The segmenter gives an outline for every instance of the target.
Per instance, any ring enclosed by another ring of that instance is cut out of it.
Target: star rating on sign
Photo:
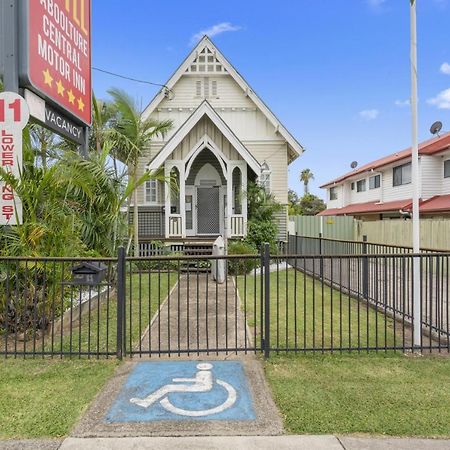
[[[67,92],[69,103],[74,104],[75,98],[74,94],[73,93],[72,89],[68,90]]]
[[[67,90],[63,83],[61,79],[60,79],[55,83],[57,91],[57,94],[64,98],[66,92],[69,103],[75,106],[75,99],[77,102],[77,106],[79,111],[84,111],[85,105],[81,97],[76,98],[74,94],[72,89]],[[48,68],[42,71],[44,79],[44,83],[53,89],[53,83],[54,79],[51,75]]]
[[[65,89],[60,79],[56,84],[57,88],[57,91],[58,95],[64,96]]]
[[[51,87],[52,87],[53,78],[50,74],[49,70],[47,68],[44,72],[43,70],[44,79],[44,83]]]
[[[85,106],[80,96],[77,101],[78,105],[78,109],[81,111],[84,111],[84,106]]]

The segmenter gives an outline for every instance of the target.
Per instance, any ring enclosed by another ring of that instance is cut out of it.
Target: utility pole
[[[413,245],[413,254],[420,254],[420,226],[419,205],[420,187],[419,166],[418,143],[418,121],[417,98],[417,45],[416,22],[416,0],[410,0],[410,53],[411,75],[411,125],[412,135],[412,187],[413,191],[412,200],[412,223]],[[421,298],[420,257],[416,256],[413,259],[413,342],[415,347],[420,347],[421,343]]]
[[[0,68],[3,78],[3,86],[5,91],[19,93],[18,40],[18,6],[16,0],[2,0],[0,7],[0,41],[1,51],[0,55],[1,63]]]

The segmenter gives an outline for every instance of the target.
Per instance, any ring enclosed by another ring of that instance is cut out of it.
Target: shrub
[[[246,241],[252,246],[256,249],[260,250],[262,245],[265,243],[269,243],[271,253],[277,253],[277,244],[276,246],[278,229],[275,223],[271,221],[255,221],[253,220],[248,222],[248,231]]]
[[[253,259],[233,259],[229,260],[228,265],[228,270],[231,275],[242,275],[248,273],[252,270],[259,265],[259,261],[258,257]],[[228,244],[228,255],[258,255],[256,248],[249,243],[244,240],[240,241],[230,241]]]

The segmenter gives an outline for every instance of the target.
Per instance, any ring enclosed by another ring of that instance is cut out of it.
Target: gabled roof
[[[383,166],[400,161],[409,157],[411,157],[412,152],[411,148],[409,148],[382,158],[366,164],[355,170],[324,184],[319,187],[323,188],[339,183],[347,179],[363,173],[382,168]],[[433,155],[444,151],[450,149],[450,131],[439,137],[422,142],[419,146],[419,155]]]
[[[208,36],[205,35],[172,75],[165,85],[171,90],[177,82],[186,72],[195,59],[197,54],[206,46],[214,53],[217,59],[241,88],[245,94],[249,97],[272,124],[278,133],[285,139],[288,144],[292,154],[292,160],[298,157],[304,150],[302,146],[283,125],[275,115],[253,90],[250,86],[213,43]],[[155,96],[144,110],[143,115],[145,118],[150,116],[164,98],[165,94],[165,88],[162,88]]]
[[[258,162],[232,131],[219,115],[212,107],[208,101],[204,100],[199,106],[180,127],[148,165],[147,167],[150,171],[158,169],[198,122],[206,115],[228,140],[231,144],[238,152],[257,175],[259,176],[261,170],[261,166]]]

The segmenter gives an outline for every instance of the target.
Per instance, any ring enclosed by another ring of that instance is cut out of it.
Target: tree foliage
[[[307,194],[302,197],[299,202],[299,206],[301,211],[301,215],[315,215],[322,211],[326,209],[326,206],[323,200],[315,195],[311,194]]]
[[[327,208],[322,199],[312,194],[307,194],[300,198],[297,193],[293,190],[289,190],[288,194],[289,210],[289,215],[315,215]]]
[[[113,106],[116,113],[111,118],[111,127],[107,130],[106,135],[114,144],[116,158],[128,166],[128,175],[133,182],[137,184],[138,178],[138,167],[139,159],[149,147],[151,141],[157,136],[164,136],[172,126],[172,120],[158,121],[151,118],[144,118],[141,112],[132,98],[125,91],[118,89],[112,89],[107,92],[113,97]],[[133,206],[133,226],[134,248],[135,256],[139,256],[138,219],[138,207],[137,192],[135,189],[131,194]]]
[[[267,192],[260,184],[249,182],[247,187],[247,191],[248,219],[251,221],[273,221],[276,213],[281,211],[284,206],[277,202],[273,194]]]
[[[307,195],[309,192],[309,182],[314,179],[314,175],[308,167],[300,172],[300,181],[303,182],[304,186],[304,195]]]

